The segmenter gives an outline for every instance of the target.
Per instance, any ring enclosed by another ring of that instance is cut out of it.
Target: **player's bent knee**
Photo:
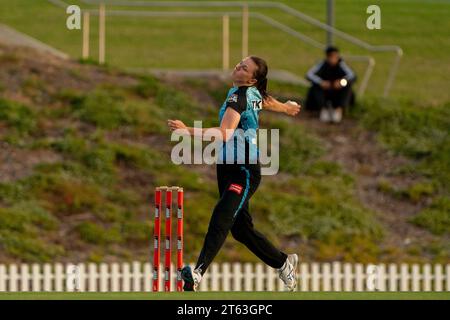
[[[243,231],[242,228],[237,228],[233,227],[231,230],[231,233],[234,239],[240,242],[245,242],[246,238],[247,238],[247,234],[244,229]]]

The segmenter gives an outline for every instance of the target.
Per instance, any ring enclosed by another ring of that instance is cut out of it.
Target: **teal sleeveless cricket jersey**
[[[225,101],[221,107],[219,114],[219,122],[221,122],[226,108],[231,108],[237,111],[241,116],[238,126],[229,140],[223,143],[218,156],[218,163],[224,163],[228,164],[233,163],[237,164],[250,163],[258,163],[259,151],[257,145],[257,130],[259,126],[259,114],[262,109],[262,96],[256,87],[241,86],[231,88],[228,93]]]

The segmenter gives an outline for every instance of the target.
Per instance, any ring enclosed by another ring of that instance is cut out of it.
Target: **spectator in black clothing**
[[[347,65],[340,56],[339,51],[336,47],[328,47],[325,52],[327,57],[321,62],[312,67],[307,74],[307,79],[313,83],[308,93],[306,104],[307,109],[320,109],[320,120],[324,122],[333,122],[337,123],[341,121],[344,108],[348,106],[353,93],[351,87],[356,79],[355,74]]]

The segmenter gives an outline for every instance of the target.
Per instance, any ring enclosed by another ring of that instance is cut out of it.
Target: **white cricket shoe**
[[[202,276],[199,270],[196,270],[192,271],[190,267],[186,265],[181,271],[181,275],[182,279],[184,282],[183,290],[186,291],[198,291],[199,284],[202,278]]]
[[[331,109],[327,107],[323,107],[320,112],[320,121],[323,122],[327,123],[331,121],[331,114],[332,110],[329,110]]]
[[[342,119],[343,112],[342,108],[337,108],[333,110],[332,111],[331,116],[331,120],[335,123],[340,123]]]
[[[280,279],[284,282],[286,290],[289,291],[293,291],[296,289],[297,283],[297,271],[298,261],[299,259],[297,254],[290,254],[287,258],[285,264],[279,269],[278,270]]]

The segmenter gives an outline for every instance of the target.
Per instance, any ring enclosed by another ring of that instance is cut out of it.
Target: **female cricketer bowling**
[[[267,94],[267,78],[268,68],[266,62],[259,57],[249,56],[236,65],[232,73],[233,86],[229,91],[227,97],[220,110],[219,115],[220,127],[215,128],[222,138],[223,142],[216,166],[220,198],[215,206],[201,252],[194,270],[187,266],[182,269],[181,275],[184,280],[184,291],[196,291],[204,273],[222,246],[229,232],[235,239],[243,244],[265,263],[278,270],[281,279],[288,290],[293,291],[296,286],[296,271],[299,257],[295,254],[287,255],[279,250],[263,235],[254,228],[249,210],[249,200],[257,189],[261,179],[261,169],[258,159],[258,153],[255,133],[258,126],[259,113],[263,109],[284,113],[293,117],[300,112],[300,107],[297,103],[289,101],[283,104]],[[168,125],[171,130],[183,129],[184,134],[195,136],[202,135],[211,128],[196,129],[186,126],[181,120],[168,120]]]

